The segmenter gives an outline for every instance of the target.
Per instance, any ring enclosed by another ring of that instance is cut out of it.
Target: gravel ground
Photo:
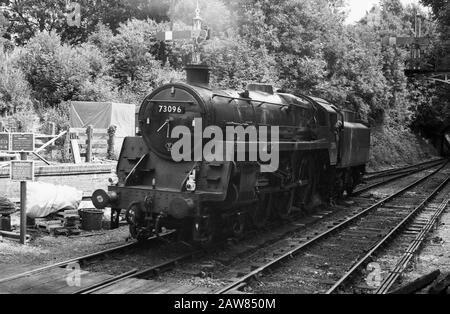
[[[301,261],[292,260],[282,265],[272,273],[260,279],[260,282],[251,286],[253,288],[252,292],[255,291],[258,293],[309,293],[318,293],[318,286],[316,282],[311,287],[309,278],[316,278],[320,282],[321,278],[320,274],[327,271],[327,275],[332,277],[334,273],[330,265],[317,265],[315,267],[298,267]],[[425,174],[421,173],[405,178],[400,181],[378,188],[368,194],[379,199],[383,198],[397,191],[403,186],[405,186],[415,181]],[[430,254],[434,259],[446,251],[439,251]],[[329,282],[324,281],[324,290],[329,287]],[[447,238],[450,243],[450,230],[448,229]],[[442,260],[439,262],[447,263],[448,267],[448,258],[446,262]],[[432,271],[440,267],[431,267]],[[423,273],[429,273],[428,268]],[[427,173],[432,172],[429,169]],[[448,253],[446,257],[450,256]],[[321,257],[323,254],[319,254]]]
[[[450,208],[448,208],[441,219],[440,224],[437,229],[433,233],[428,235],[427,239],[424,244],[419,256],[409,266],[404,274],[399,280],[397,286],[413,281],[438,269],[442,272],[440,278],[444,277],[450,273]],[[377,191],[382,194],[389,191]]]
[[[441,279],[450,273],[450,211],[448,208],[446,212],[442,217],[441,223],[437,230],[432,234],[429,235],[423,249],[413,265],[412,265],[404,275],[401,282],[403,283],[410,282],[439,269],[441,272]]]
[[[4,238],[0,243],[0,270],[2,264],[24,264],[38,266],[66,260],[84,255],[93,253],[120,245],[124,244],[129,235],[128,227],[121,227],[120,229],[114,230],[107,230],[96,232],[96,236],[71,238],[62,236],[56,237],[41,234],[26,245],[21,245],[16,241],[11,240]],[[83,232],[82,235],[89,235],[94,233],[88,232]]]

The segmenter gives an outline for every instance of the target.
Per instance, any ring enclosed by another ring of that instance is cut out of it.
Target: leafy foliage
[[[67,6],[67,0],[48,0],[44,1],[36,0],[2,0],[0,3],[4,3],[8,5],[7,17],[12,22],[9,27],[8,32],[17,36],[16,39],[18,43],[23,44],[33,37],[37,32],[57,32],[65,42],[77,43],[86,41],[89,35],[93,32],[100,23],[107,25],[113,31],[117,30],[121,24],[132,18],[144,19],[151,18],[157,21],[163,21],[168,19],[168,11],[170,7],[170,0],[99,0],[95,1],[87,0],[80,0],[74,1],[81,5],[81,23],[80,27],[74,26],[69,26],[67,22],[67,14],[71,13]]]
[[[102,26],[89,38],[89,42],[94,45],[101,51],[101,55],[106,59],[110,67],[107,73],[115,79],[119,92],[123,95],[126,100],[136,102],[141,101],[150,90],[163,83],[168,83],[171,79],[181,78],[181,73],[173,68],[163,66],[162,61],[156,59],[160,56],[162,47],[160,42],[157,42],[155,36],[156,32],[164,30],[167,24],[159,24],[151,20],[144,21],[133,19],[124,24],[121,24],[118,30],[118,34],[114,36],[113,34]]]
[[[210,42],[204,49],[205,58],[212,67],[213,85],[219,87],[227,89],[243,89],[248,83],[255,82],[276,83],[276,79],[275,60],[268,53],[265,49],[261,49],[255,50],[246,42],[240,38],[234,39],[216,39]]]
[[[29,109],[32,104],[31,93],[31,89],[23,73],[16,63],[17,53],[9,53],[0,51],[0,115],[11,114],[15,112]]]
[[[108,69],[108,65],[101,55],[100,51],[94,45],[84,44],[76,47],[72,47],[61,43],[61,37],[54,32],[42,32],[33,37],[20,55],[18,61],[28,81],[32,87],[34,96],[38,102],[45,106],[55,106],[61,102],[73,99],[75,100],[93,84],[100,80],[106,82],[105,75]]]
[[[450,122],[449,89],[415,80],[408,80],[404,74],[407,51],[399,48],[382,46],[381,39],[386,36],[412,36],[412,27],[418,8],[414,6],[403,6],[399,0],[382,0],[360,21],[354,25],[345,25],[345,0],[229,0],[198,0],[202,18],[213,31],[211,40],[201,45],[203,59],[213,67],[213,84],[222,88],[242,89],[250,82],[267,82],[289,92],[319,95],[342,107],[357,111],[375,127],[385,126],[390,130],[404,130],[412,125],[415,130],[432,130]],[[79,0],[82,11],[81,27],[68,27],[66,19],[66,0],[41,1],[33,0],[1,0],[9,9],[6,14],[9,23],[0,23],[0,32],[4,35],[0,44],[4,53],[0,62],[0,112],[6,114],[35,103],[40,116],[46,119],[45,109],[53,110],[51,116],[61,114],[60,104],[70,100],[139,102],[158,85],[174,80],[184,80],[182,70],[186,57],[193,48],[190,40],[167,43],[157,42],[155,34],[161,31],[187,29],[192,23],[197,0],[101,0],[97,1]],[[421,0],[431,7],[440,27],[426,21],[422,29],[437,43],[439,29],[442,40],[448,37],[450,25],[450,7],[445,0]],[[427,53],[431,59],[436,53],[431,48]],[[440,50],[446,53],[446,47],[440,46]]]

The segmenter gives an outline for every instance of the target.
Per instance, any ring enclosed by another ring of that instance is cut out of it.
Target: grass
[[[413,164],[430,159],[439,155],[438,154],[435,148],[425,140],[405,129],[399,128],[392,128],[384,126],[385,127],[373,128],[372,130],[371,143],[371,151],[370,160],[368,166],[368,170],[374,171],[381,170],[385,168],[394,167]]]

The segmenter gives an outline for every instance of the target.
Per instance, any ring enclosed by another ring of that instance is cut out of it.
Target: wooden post
[[[56,134],[56,123],[52,122],[49,123],[49,127],[50,135],[51,135],[55,136]]]
[[[107,158],[110,160],[114,160],[116,159],[115,148],[115,142],[117,127],[115,126],[110,126],[108,129],[108,137],[109,135],[108,141],[108,145]]]
[[[26,215],[26,211],[27,203],[26,205],[27,197],[26,198],[27,190],[27,181],[23,181],[19,184],[21,184],[20,199],[20,231],[20,243],[25,245],[26,241],[27,222]],[[27,153],[21,153],[21,160],[27,160]]]
[[[86,134],[87,134],[86,149],[86,161],[87,163],[91,163],[93,159],[92,156],[92,146],[93,136],[94,130],[92,125],[88,126]]]
[[[72,160],[70,151],[71,147],[71,140],[70,136],[71,136],[70,132],[70,128],[68,128],[65,137],[63,153],[63,158],[64,162],[71,162],[71,160]]]
[[[4,125],[2,121],[0,121],[0,132],[3,132],[4,128]]]

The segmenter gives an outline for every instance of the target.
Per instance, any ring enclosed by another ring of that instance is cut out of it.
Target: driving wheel
[[[284,220],[289,218],[291,214],[295,196],[295,191],[293,188],[292,190],[275,193],[273,197],[274,198],[273,203],[273,209],[276,215],[280,218]]]
[[[296,190],[294,203],[299,206],[303,208],[308,208],[312,200],[315,193],[317,181],[316,179],[315,172],[314,160],[309,157],[305,157],[301,159],[299,167],[297,173],[299,183],[300,181],[300,186]]]
[[[251,216],[251,220],[254,226],[259,229],[264,227],[267,223],[270,217],[273,203],[271,194],[268,193],[259,195],[259,199],[252,209],[250,214]]]

